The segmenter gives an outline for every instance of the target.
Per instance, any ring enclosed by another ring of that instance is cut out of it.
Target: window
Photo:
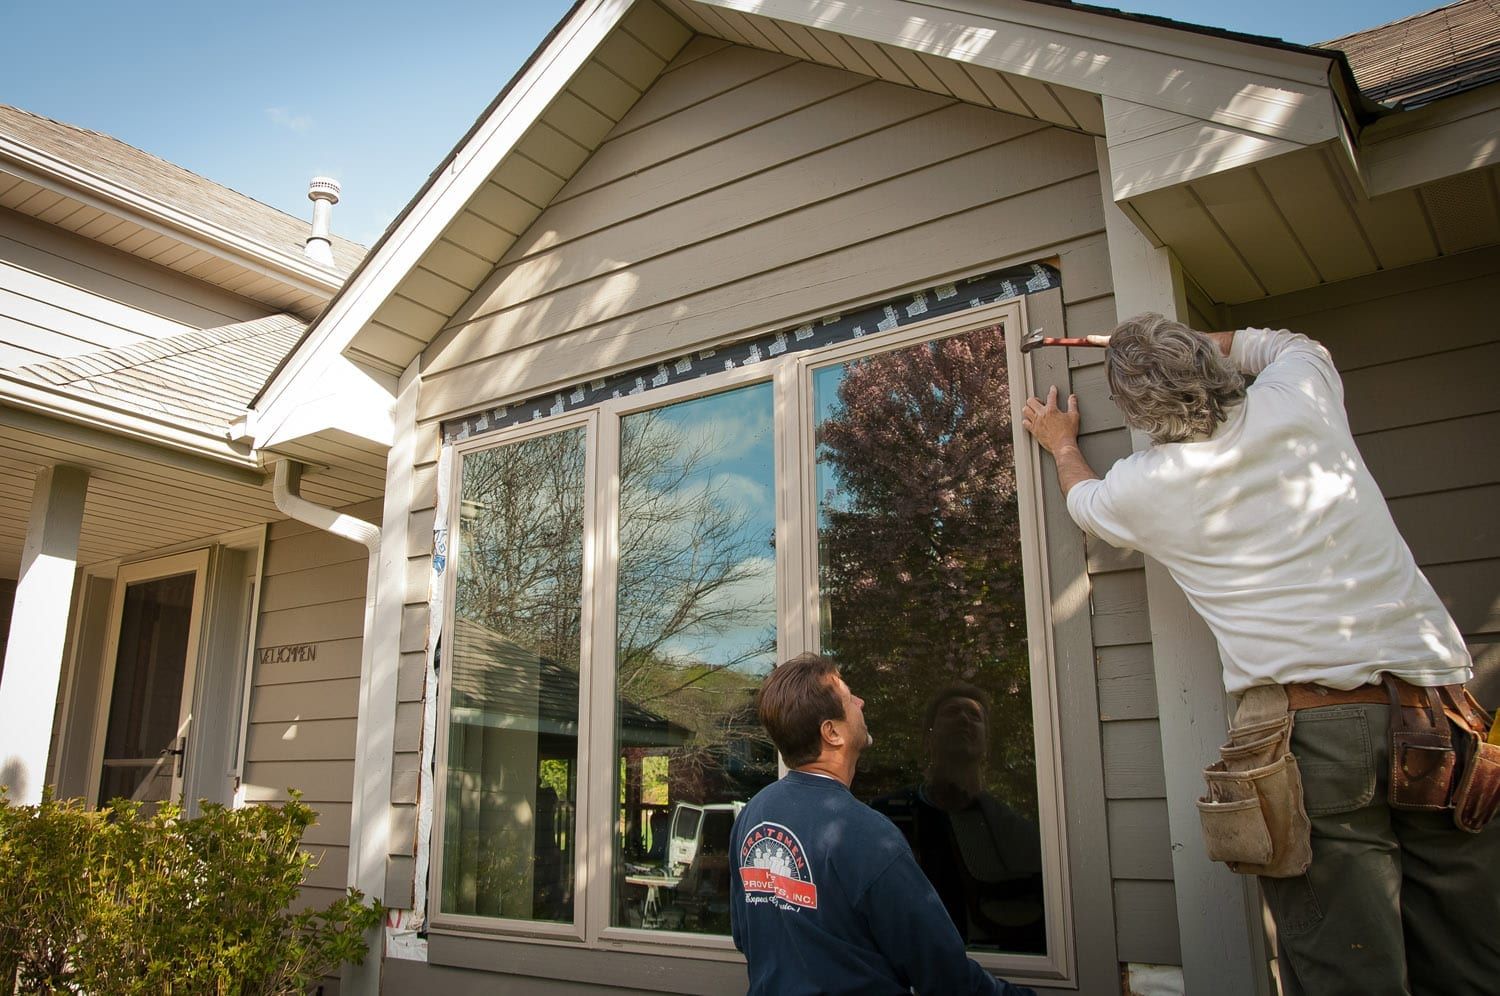
[[[1013,419],[1026,390],[1010,328],[1021,328],[1024,304],[1013,301],[702,376],[457,442],[455,502],[440,740],[437,924],[662,952],[727,950],[730,828],[742,804],[779,775],[776,753],[754,716],[754,694],[776,660],[817,648],[836,656],[865,707],[877,745],[863,757],[853,790],[900,826],[977,956],[992,966],[1034,977],[1067,978],[1061,820],[1048,674],[1048,635],[1033,453]]]

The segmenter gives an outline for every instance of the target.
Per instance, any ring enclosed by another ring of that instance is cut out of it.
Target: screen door
[[[101,731],[96,802],[102,805],[117,797],[153,802],[176,799],[181,795],[185,755],[191,744],[192,702],[208,551],[198,551],[122,567],[118,573],[112,610],[110,692]]]

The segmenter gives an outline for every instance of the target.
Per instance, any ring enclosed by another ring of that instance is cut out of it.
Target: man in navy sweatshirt
[[[758,716],[790,769],[785,777],[759,792],[738,815],[733,833],[730,909],[733,940],[748,959],[749,994],[803,994],[988,994],[1034,996],[1033,992],[996,979],[966,956],[964,943],[935,890],[919,868],[903,836],[890,820],[854,798],[849,790],[860,754],[872,743],[862,713],[863,700],[852,694],[832,659],[807,653],[776,668],[761,686]]]

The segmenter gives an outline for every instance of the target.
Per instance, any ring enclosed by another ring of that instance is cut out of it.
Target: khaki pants
[[[1297,711],[1290,748],[1298,760],[1312,832],[1312,864],[1304,877],[1260,880],[1277,926],[1281,970],[1287,991],[1311,996],[1400,994],[1458,996],[1500,994],[1500,819],[1476,836],[1456,829],[1450,814],[1392,810],[1386,803],[1389,771],[1388,705],[1352,704]]]

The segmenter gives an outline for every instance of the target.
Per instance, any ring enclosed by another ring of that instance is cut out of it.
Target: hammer
[[[1043,346],[1084,347],[1103,348],[1108,346],[1109,335],[1091,335],[1083,337],[1048,337],[1043,335],[1043,329],[1039,328],[1029,332],[1020,345],[1020,351],[1024,354]]]

